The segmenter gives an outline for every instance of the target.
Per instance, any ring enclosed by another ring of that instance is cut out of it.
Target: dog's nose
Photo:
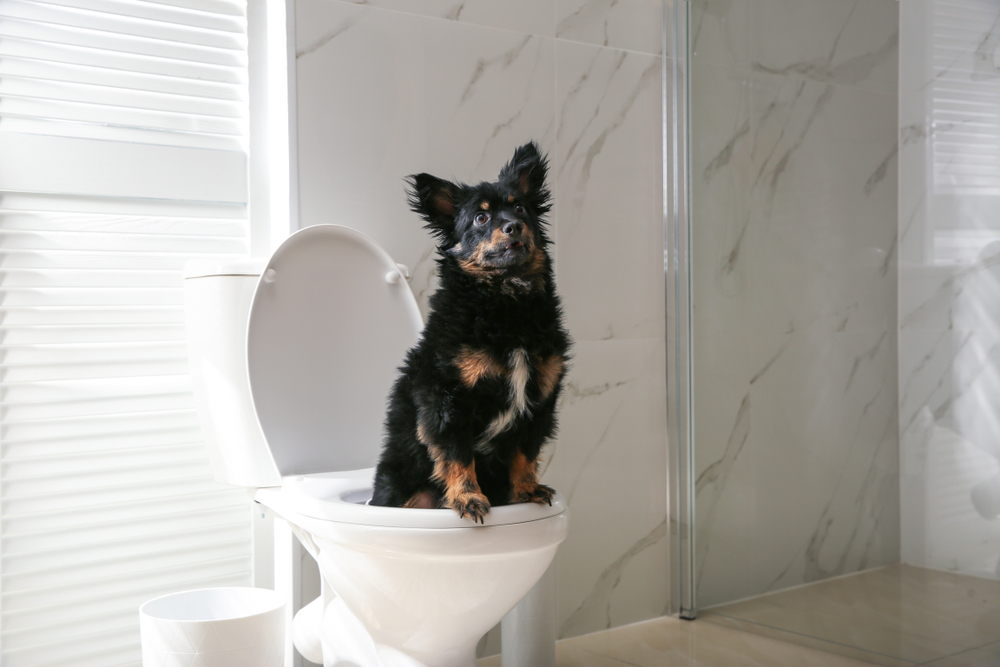
[[[501,228],[504,233],[508,235],[517,235],[521,233],[523,226],[521,222],[517,221],[508,221]]]

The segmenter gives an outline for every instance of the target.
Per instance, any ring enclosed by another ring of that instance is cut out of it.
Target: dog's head
[[[528,286],[540,283],[548,268],[544,215],[550,210],[550,194],[545,184],[547,161],[535,143],[531,142],[517,149],[511,161],[503,167],[496,182],[471,185],[449,182],[424,173],[410,177],[408,194],[411,208],[427,222],[426,227],[438,238],[441,255],[453,259],[460,270],[476,278],[490,282],[512,278]]]

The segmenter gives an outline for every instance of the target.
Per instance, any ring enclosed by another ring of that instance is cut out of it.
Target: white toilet
[[[407,349],[417,341],[423,321],[402,271],[381,247],[357,231],[334,225],[317,225],[292,234],[265,262],[192,263],[185,274],[185,306],[195,394],[216,480],[257,490],[254,497],[289,522],[304,546],[318,562],[324,585],[321,638],[324,664],[369,667],[473,667],[478,639],[516,605],[546,571],[567,531],[568,512],[563,498],[557,493],[551,505],[524,504],[494,507],[480,527],[450,511],[367,506],[381,444],[386,398]]]

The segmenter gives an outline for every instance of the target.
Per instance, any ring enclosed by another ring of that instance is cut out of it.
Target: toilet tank
[[[201,260],[192,261],[184,269],[184,296],[186,331],[194,397],[215,480],[226,484],[254,488],[280,485],[280,475],[261,431],[253,405],[248,381],[246,349],[247,324],[250,308],[260,273],[267,262],[262,260],[234,260],[222,262]]]

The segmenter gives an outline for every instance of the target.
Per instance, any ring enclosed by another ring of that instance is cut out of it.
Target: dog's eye
[[[474,224],[481,225],[487,222],[491,218],[488,214],[481,212],[476,214],[474,218]]]
[[[520,216],[525,214],[525,209],[522,205],[519,204],[515,205],[514,210],[515,214],[519,215]]]

